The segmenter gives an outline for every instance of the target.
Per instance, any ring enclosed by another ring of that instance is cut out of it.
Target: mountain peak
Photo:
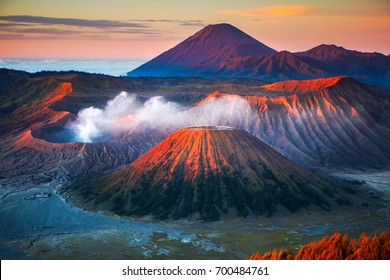
[[[232,25],[225,23],[209,25],[199,31],[189,38],[196,39],[218,41],[219,44],[224,45],[234,43],[252,43],[256,44],[259,43],[257,40]]]
[[[218,67],[224,61],[238,57],[251,56],[262,56],[271,54],[277,52],[237,28],[227,23],[222,24],[208,25],[173,48],[167,51],[129,73],[128,76],[157,76],[161,77],[170,76],[200,76],[196,71],[203,71],[208,68],[213,68]]]
[[[198,33],[204,31],[204,32],[209,31],[220,31],[224,30],[229,31],[236,31],[236,30],[240,31],[239,29],[232,25],[228,23],[220,23],[216,24],[211,24],[204,27],[204,28],[197,32]]]
[[[336,58],[340,56],[350,56],[354,54],[360,54],[360,52],[345,49],[343,47],[332,44],[322,44],[320,45],[315,47],[304,52],[301,52],[295,53],[300,56],[307,57],[320,60],[330,60]]]
[[[232,25],[225,23],[220,24],[208,25],[177,46],[179,46],[186,42],[191,43],[185,46],[188,47],[197,48],[201,47],[201,52],[206,56],[217,52],[221,50],[227,46],[236,45],[234,46],[247,45],[253,45],[253,52],[259,55],[267,55],[276,51],[264,45],[252,37]]]
[[[316,47],[312,48],[313,49],[324,49],[324,50],[326,49],[330,50],[328,49],[335,50],[347,50],[344,47],[335,45],[336,44],[321,44]]]
[[[234,26],[228,23],[218,23],[216,24],[212,24],[208,25],[203,29],[210,28],[224,28],[239,29]]]

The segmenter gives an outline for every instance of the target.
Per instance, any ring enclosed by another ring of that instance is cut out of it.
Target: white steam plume
[[[152,97],[144,103],[139,102],[135,94],[130,95],[126,92],[122,92],[113,99],[107,102],[106,106],[102,109],[91,107],[84,109],[79,112],[76,120],[69,125],[71,129],[76,132],[76,141],[85,142],[90,142],[103,140],[107,137],[114,137],[121,134],[135,132],[147,128],[155,129],[165,131],[172,132],[182,127],[198,125],[227,125],[237,127],[245,127],[251,121],[253,121],[253,113],[245,99],[235,96],[225,96],[212,99],[200,105],[188,109],[177,103],[166,101],[163,97],[159,96]]]

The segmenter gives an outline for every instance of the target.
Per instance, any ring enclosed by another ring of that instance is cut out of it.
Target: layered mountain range
[[[217,24],[207,26],[176,46],[128,73],[130,77],[148,76],[153,77],[226,77],[237,77],[254,78],[272,81],[277,81],[293,79],[305,79],[338,76],[343,75],[355,78],[366,83],[390,87],[390,56],[379,53],[366,53],[350,50],[334,45],[320,45],[307,51],[293,53],[286,51],[278,52],[260,42],[230,24]]]

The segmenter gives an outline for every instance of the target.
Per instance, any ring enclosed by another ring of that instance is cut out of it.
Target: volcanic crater
[[[345,185],[334,181],[325,176],[308,170],[292,162],[263,142],[245,131],[223,126],[196,126],[178,130],[130,164],[116,171],[102,175],[94,174],[78,180],[67,189],[72,201],[88,208],[113,211],[122,215],[151,215],[163,219],[193,218],[207,220],[214,220],[252,215],[263,215],[270,216],[279,211],[290,213],[296,212],[301,209],[316,209],[320,211],[328,211],[336,207],[350,204],[353,200],[350,193],[354,191]]]

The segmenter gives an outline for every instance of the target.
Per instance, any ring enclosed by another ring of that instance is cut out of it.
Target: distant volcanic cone
[[[178,130],[131,164],[113,173],[83,178],[69,188],[89,207],[108,210],[127,215],[153,215],[159,218],[171,218],[176,219],[188,217],[210,220],[217,220],[222,217],[232,217],[254,215],[271,215],[279,209],[287,209],[291,212],[314,205],[318,209],[328,210],[336,204],[349,204],[347,197],[342,187],[338,188],[328,179],[295,164],[255,137],[244,131],[226,127],[205,126],[207,127],[190,127]]]
[[[150,76],[160,77],[175,76],[202,76],[211,71],[206,69],[214,69],[219,67],[222,62],[233,58],[253,56],[263,56],[272,54],[277,51],[263,44],[230,24],[221,24],[209,25],[202,29],[176,46],[130,72],[126,74],[131,77]]]

